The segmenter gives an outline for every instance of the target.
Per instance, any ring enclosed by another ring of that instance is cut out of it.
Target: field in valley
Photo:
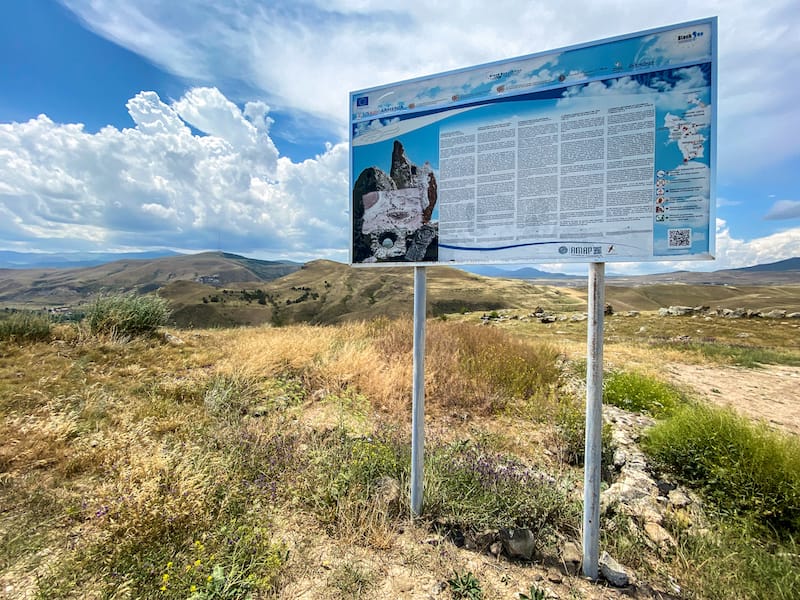
[[[800,592],[800,566],[795,540],[800,527],[800,444],[800,319],[731,319],[708,315],[662,317],[653,309],[627,316],[642,301],[608,293],[616,312],[605,319],[605,363],[610,420],[604,437],[605,491],[626,476],[620,448],[631,457],[640,437],[647,442],[658,530],[642,508],[610,503],[601,519],[602,547],[625,566],[632,583],[621,589],[581,578],[575,560],[580,538],[581,465],[586,331],[582,290],[509,282],[495,300],[472,294],[470,305],[440,304],[435,289],[477,285],[471,278],[433,281],[426,364],[426,481],[424,515],[411,521],[408,502],[412,326],[403,313],[378,315],[369,312],[394,284],[406,295],[409,287],[387,271],[369,299],[352,280],[351,305],[364,306],[364,313],[336,324],[167,329],[145,336],[91,331],[86,324],[56,324],[41,341],[0,340],[0,598],[622,598],[793,598]],[[704,406],[721,407],[710,415],[735,434],[713,476],[672,467],[651,431],[663,431]],[[534,540],[530,556],[515,556],[502,531],[529,530]],[[290,292],[303,294],[302,270],[275,282]],[[688,504],[656,499],[660,486],[685,494]],[[772,462],[784,473],[775,485],[758,485]],[[791,308],[785,299],[768,298],[756,309]],[[746,491],[725,480],[748,468]],[[671,304],[707,304],[678,293]],[[739,504],[727,504],[714,490],[741,497]],[[551,323],[533,315],[535,305],[556,318]],[[753,442],[740,448],[735,440],[745,435]],[[329,290],[349,283],[330,280]]]

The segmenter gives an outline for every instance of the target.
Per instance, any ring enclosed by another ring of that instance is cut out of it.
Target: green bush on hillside
[[[800,531],[800,444],[796,438],[769,430],[765,425],[756,425],[728,409],[696,405],[689,405],[678,410],[672,417],[649,430],[643,440],[643,447],[661,468],[674,472],[687,483],[700,489],[713,505],[724,513],[749,519],[772,528],[777,532],[796,536]]]
[[[134,294],[108,295],[97,297],[86,313],[86,320],[93,335],[103,334],[117,336],[138,336],[152,333],[160,326],[165,324],[170,313],[167,300],[156,296],[138,296]]]
[[[31,312],[26,311],[22,312],[16,312],[4,319],[0,320],[0,341],[29,342],[42,341],[49,340],[51,333],[51,322],[48,316]]]

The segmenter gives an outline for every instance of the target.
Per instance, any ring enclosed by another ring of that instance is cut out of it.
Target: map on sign
[[[713,179],[715,157],[716,19],[708,19],[351,93],[351,260],[352,264],[510,263],[714,258]]]

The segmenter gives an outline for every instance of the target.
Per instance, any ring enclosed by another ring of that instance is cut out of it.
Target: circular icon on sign
[[[560,246],[558,250],[559,254],[561,254],[563,255],[568,253],[568,248],[565,246]]]

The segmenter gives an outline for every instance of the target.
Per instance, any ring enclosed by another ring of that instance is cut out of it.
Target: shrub
[[[51,322],[48,316],[25,311],[23,312],[16,312],[4,319],[0,321],[0,341],[27,342],[45,341],[49,339],[51,334]]]
[[[97,297],[88,310],[86,316],[91,333],[95,335],[103,334],[114,336],[135,336],[151,334],[160,326],[165,324],[169,315],[168,303],[165,299],[155,296],[138,296],[134,294],[110,295]]]
[[[773,527],[776,531],[794,535],[800,534],[800,444],[797,439],[769,430],[765,425],[755,425],[730,410],[706,406],[694,405],[681,408],[670,419],[653,427],[643,439],[643,447],[661,468],[672,471],[689,484],[698,487],[717,508],[727,514],[753,519],[757,522]]]
[[[390,523],[400,516],[402,503],[400,490],[409,479],[410,447],[384,434],[371,437],[351,437],[342,426],[322,435],[316,440],[317,446],[312,454],[310,468],[304,480],[305,493],[320,520],[338,537],[376,547],[388,547],[390,535]]]
[[[557,532],[574,533],[579,519],[577,505],[569,499],[567,488],[555,479],[524,464],[515,457],[493,452],[479,444],[461,442],[431,449],[425,465],[425,487],[424,512],[427,517],[454,529],[473,532],[488,528],[527,528],[533,532],[535,539],[543,542]]]
[[[669,385],[646,375],[633,372],[610,372],[604,377],[603,388],[603,401],[628,411],[646,413],[656,417],[666,416],[674,411],[681,402],[682,398],[679,392]]]
[[[475,532],[486,528],[517,527],[530,529],[538,541],[545,542],[557,532],[576,534],[579,518],[578,506],[569,498],[569,487],[523,463],[515,457],[492,452],[480,444],[464,442],[427,448],[424,469],[424,518],[448,529]],[[352,437],[342,427],[320,437],[304,482],[306,488],[302,495],[308,498],[319,518],[339,537],[373,546],[388,546],[396,520],[407,516],[410,473],[410,445],[383,433],[368,437]]]
[[[555,437],[559,447],[562,460],[573,466],[582,466],[585,458],[585,444],[586,418],[584,409],[577,400],[569,398],[563,398],[560,403],[556,415]],[[612,439],[612,430],[610,424],[604,423],[602,428],[601,439],[601,462],[604,478],[610,477],[612,471],[611,467],[613,459],[614,446]]]

